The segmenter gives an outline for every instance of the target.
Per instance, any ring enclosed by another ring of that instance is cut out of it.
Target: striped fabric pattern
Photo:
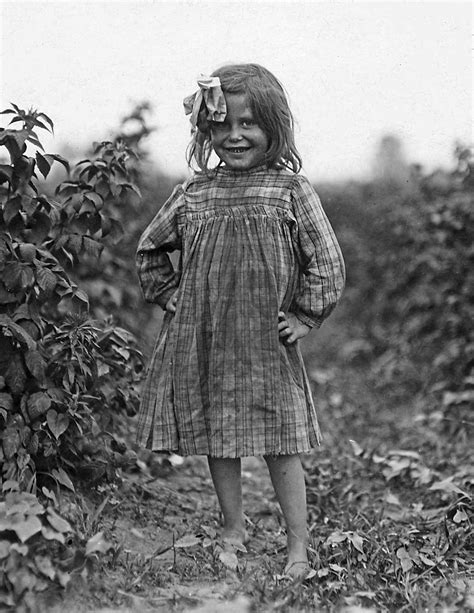
[[[211,177],[199,174],[177,187],[140,238],[137,255],[138,272],[145,299],[164,307],[174,291],[179,290],[176,314],[166,313],[151,359],[143,392],[138,425],[138,443],[154,450],[168,450],[184,455],[203,454],[219,457],[290,454],[308,451],[319,443],[319,427],[308,381],[298,343],[286,346],[278,336],[278,311],[292,311],[304,323],[318,328],[334,308],[343,290],[345,272],[340,248],[316,194],[307,179],[284,170],[269,170],[263,166],[246,171],[234,171],[223,167]],[[175,250],[181,251],[179,270],[173,270],[168,253]]]

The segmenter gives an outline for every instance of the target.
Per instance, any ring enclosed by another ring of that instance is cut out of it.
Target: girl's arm
[[[178,287],[180,274],[174,269],[170,259],[168,253],[181,248],[181,241],[180,230],[178,222],[179,210],[183,203],[183,191],[182,186],[177,186],[169,198],[146,229],[139,241],[136,259],[137,269],[141,287],[146,301],[159,304],[164,310]]]
[[[301,322],[311,327],[319,327],[332,311],[340,298],[345,284],[345,268],[342,254],[333,230],[323,209],[319,198],[308,180],[300,175],[296,175],[293,193],[293,212],[297,221],[294,232],[294,239],[300,262],[300,273],[298,286],[290,309]]]

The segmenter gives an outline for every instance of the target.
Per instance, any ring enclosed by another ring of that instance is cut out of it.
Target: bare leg
[[[223,532],[222,536],[224,541],[237,544],[244,544],[247,539],[245,524],[242,507],[241,461],[240,458],[218,458],[208,457],[208,462],[210,471],[224,520]]]
[[[288,558],[285,572],[295,577],[304,576],[308,569],[307,544],[308,540],[307,525],[306,490],[303,469],[299,455],[281,455],[279,456],[266,456],[265,459],[268,466],[273,486],[284,517],[287,529],[287,550]]]

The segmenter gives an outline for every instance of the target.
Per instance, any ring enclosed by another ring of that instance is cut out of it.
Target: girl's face
[[[228,168],[235,170],[247,170],[263,163],[269,144],[267,136],[254,120],[252,112],[247,104],[246,94],[225,94],[227,113],[224,122],[211,122],[211,142],[215,152]]]

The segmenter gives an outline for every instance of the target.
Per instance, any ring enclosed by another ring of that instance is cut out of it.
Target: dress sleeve
[[[177,250],[181,250],[181,235],[179,223],[179,212],[184,203],[184,195],[183,188],[180,184],[174,190],[170,197],[156,215],[144,232],[139,240],[136,257],[137,270],[140,283],[144,297],[147,302],[157,303],[164,309],[166,304],[178,287],[180,278],[180,273],[174,269],[168,253]]]
[[[292,194],[293,213],[296,219],[293,237],[299,261],[300,271],[297,289],[290,309],[302,322],[311,327],[320,327],[323,322],[333,310],[341,296],[345,283],[345,267],[341,250],[329,221],[323,209],[319,198],[309,181],[304,177],[297,174]]]

